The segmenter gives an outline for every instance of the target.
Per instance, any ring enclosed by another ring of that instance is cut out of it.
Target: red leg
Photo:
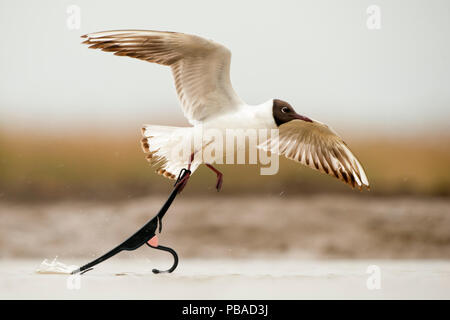
[[[216,173],[217,177],[217,181],[216,188],[218,192],[220,191],[222,186],[223,180],[223,174],[218,170],[211,165],[207,163],[205,165],[214,172]]]

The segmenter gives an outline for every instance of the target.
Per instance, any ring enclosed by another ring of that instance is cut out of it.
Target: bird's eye
[[[288,107],[284,107],[280,110],[284,113],[288,113],[289,112],[289,108]]]

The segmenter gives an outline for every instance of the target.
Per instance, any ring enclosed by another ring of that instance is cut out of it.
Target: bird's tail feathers
[[[179,127],[152,125],[145,125],[142,129],[143,138],[141,140],[141,145],[147,160],[150,164],[156,166],[156,172],[170,179],[176,179],[181,169],[186,168],[189,162],[191,151],[191,138],[193,135],[193,127]],[[191,167],[192,173],[198,165],[198,164],[193,163]]]

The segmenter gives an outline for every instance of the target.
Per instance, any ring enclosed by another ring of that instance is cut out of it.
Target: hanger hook
[[[169,252],[173,256],[174,260],[174,262],[172,266],[167,270],[163,270],[163,271],[156,269],[157,268],[151,270],[154,274],[163,273],[169,273],[173,272],[176,268],[178,264],[178,256],[176,252],[171,248],[159,245],[155,246],[150,245],[147,241],[146,243],[148,247],[149,246],[151,248]]]

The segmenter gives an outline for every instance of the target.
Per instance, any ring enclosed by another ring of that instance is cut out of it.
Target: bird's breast
[[[276,128],[276,125],[271,114],[269,114],[260,108],[254,106],[252,107],[246,107],[234,112],[227,113],[211,119],[202,123],[203,129],[212,128],[224,130],[229,129],[269,129]]]

